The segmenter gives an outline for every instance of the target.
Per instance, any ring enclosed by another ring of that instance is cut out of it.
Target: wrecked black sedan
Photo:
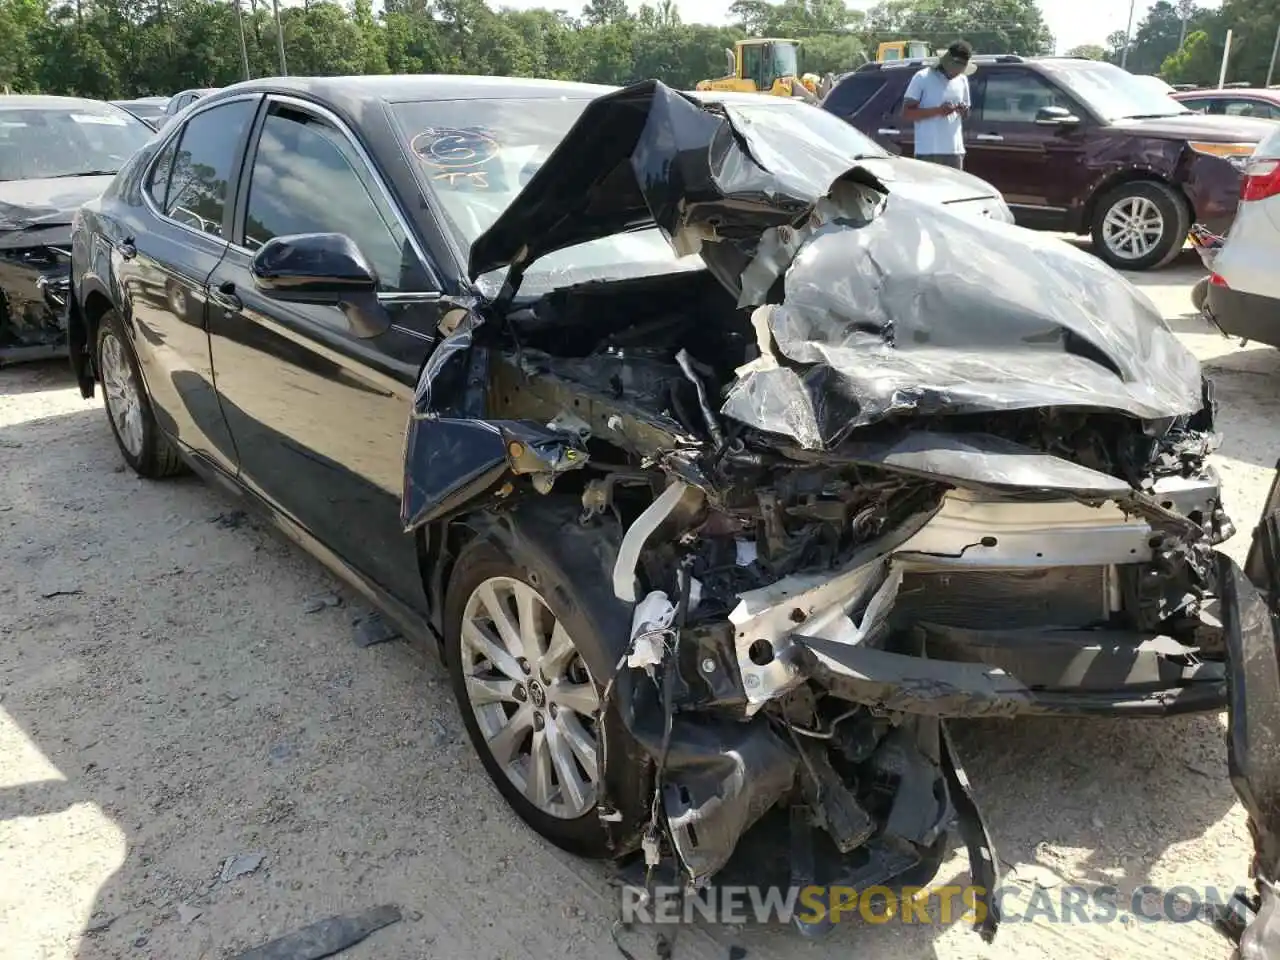
[[[103,383],[109,422],[126,461],[146,478],[193,467],[246,497],[412,634],[439,642],[468,731],[495,785],[532,827],[570,851],[642,859],[698,886],[728,867],[753,836],[782,844],[778,863],[796,884],[927,883],[958,826],[980,887],[995,888],[997,863],[945,726],[947,718],[1035,714],[1151,717],[1231,706],[1232,774],[1258,830],[1260,878],[1274,877],[1280,690],[1270,600],[1215,546],[1233,533],[1208,457],[1215,443],[1212,389],[1149,301],[1110,269],[1072,247],[1009,225],[1003,203],[956,176],[944,183],[913,161],[893,160],[829,114],[783,99],[691,96],[651,82],[623,90],[496,78],[371,77],[256,80],[210,94],[139,155],[78,218],[73,239],[72,358],[85,396]],[[1249,573],[1270,591],[1277,504],[1269,505]]]
[[[126,111],[98,101],[68,97],[7,95],[0,98],[0,364],[66,355],[65,317],[68,287],[70,224],[80,204],[98,195],[128,158],[151,137],[151,129]]]

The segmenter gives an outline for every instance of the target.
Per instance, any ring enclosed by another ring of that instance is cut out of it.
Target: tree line
[[[887,0],[869,11],[851,11],[842,0],[736,0],[731,9],[733,22],[726,27],[682,22],[672,0],[651,0],[632,13],[624,0],[589,0],[581,9],[506,10],[479,0],[388,0],[375,12],[371,0],[307,0],[280,10],[286,71],[300,76],[384,73],[439,73],[534,76],[615,84],[656,77],[680,89],[725,73],[724,48],[747,36],[783,36],[802,40],[801,69],[820,74],[851,70],[872,57],[881,39],[921,39],[940,47],[963,35],[982,52],[1042,53],[1052,50],[1052,40],[1034,0]],[[0,0],[0,83],[12,92],[71,94],[107,99],[176,92],[184,88],[225,85],[245,78],[279,73],[278,38],[272,0]]]
[[[288,74],[433,73],[534,76],[615,84],[656,77],[680,89],[725,72],[724,49],[745,36],[783,36],[802,40],[801,69],[819,74],[849,71],[872,57],[882,40],[917,39],[939,48],[962,37],[982,53],[1050,54],[1055,44],[1035,0],[885,0],[869,10],[851,10],[843,0],[735,0],[727,27],[683,22],[672,0],[651,0],[632,12],[624,0],[589,0],[579,9],[499,10],[482,0],[388,0],[375,12],[371,0],[309,0],[281,9],[278,35],[272,0],[0,0],[0,86],[14,92],[71,94],[108,99],[175,92],[190,87],[213,87],[280,72],[280,41]],[[1232,78],[1262,82],[1280,14],[1278,0],[1224,0],[1221,10],[1201,10],[1193,0],[1159,0],[1139,25],[1129,49],[1128,66],[1135,73],[1162,73],[1173,81],[1214,82],[1227,27],[1235,27]],[[1118,62],[1125,42],[1122,34],[1075,53]]]
[[[1265,84],[1280,25],[1280,3],[1275,0],[1227,0],[1217,9],[1204,8],[1194,0],[1157,0],[1136,26],[1125,58],[1125,32],[1114,32],[1101,44],[1081,46],[1069,52],[1074,55],[1124,64],[1133,73],[1158,75],[1170,83],[1190,83],[1209,86],[1217,84],[1228,31],[1233,32],[1227,82],[1243,82],[1258,86]],[[1280,83],[1280,63],[1272,80]]]

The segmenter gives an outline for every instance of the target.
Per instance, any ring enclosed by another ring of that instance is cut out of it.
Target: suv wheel
[[[1190,212],[1180,196],[1168,185],[1154,181],[1136,181],[1118,186],[1101,197],[1096,206],[1092,227],[1093,240],[1097,252],[1110,265],[1121,270],[1145,270],[1166,265],[1182,250],[1190,229]]]

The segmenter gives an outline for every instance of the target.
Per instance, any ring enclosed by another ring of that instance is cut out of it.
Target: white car
[[[1280,225],[1280,132],[1280,127],[1259,145],[1246,166],[1238,211],[1225,243],[1214,262],[1205,309],[1225,333],[1280,347]]]

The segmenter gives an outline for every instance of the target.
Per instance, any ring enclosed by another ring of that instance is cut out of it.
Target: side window
[[[764,73],[764,53],[763,46],[758,44],[742,47],[742,78],[754,80],[760,86]]]
[[[274,237],[308,233],[342,233],[351,238],[376,270],[382,291],[408,291],[428,289],[421,264],[383,197],[373,188],[365,162],[343,133],[314,115],[294,109],[277,107],[265,120],[251,172],[242,244],[252,251]]]
[[[158,209],[164,210],[166,197],[170,181],[173,161],[177,146],[177,139],[173,138],[163,148],[158,159],[153,166],[145,188]]]
[[[1179,102],[1189,110],[1198,113],[1208,113],[1209,102],[1204,99],[1181,99]]]
[[[238,100],[216,106],[189,119],[179,135],[177,151],[173,159],[170,185],[162,211],[172,220],[222,238],[228,184],[238,166],[243,135],[253,119],[256,108],[255,100]]]
[[[858,113],[872,98],[882,90],[886,82],[884,76],[879,74],[855,74],[845,79],[830,93],[824,106],[827,110],[841,117],[851,117]]]
[[[987,122],[1033,123],[1039,110],[1045,107],[1054,106],[1073,108],[1072,104],[1066,96],[1035,73],[1024,70],[991,71],[985,79],[985,88],[981,103],[981,120]]]
[[[1226,114],[1233,116],[1256,117],[1271,119],[1274,115],[1267,105],[1256,101],[1246,100],[1229,100],[1226,105]]]

